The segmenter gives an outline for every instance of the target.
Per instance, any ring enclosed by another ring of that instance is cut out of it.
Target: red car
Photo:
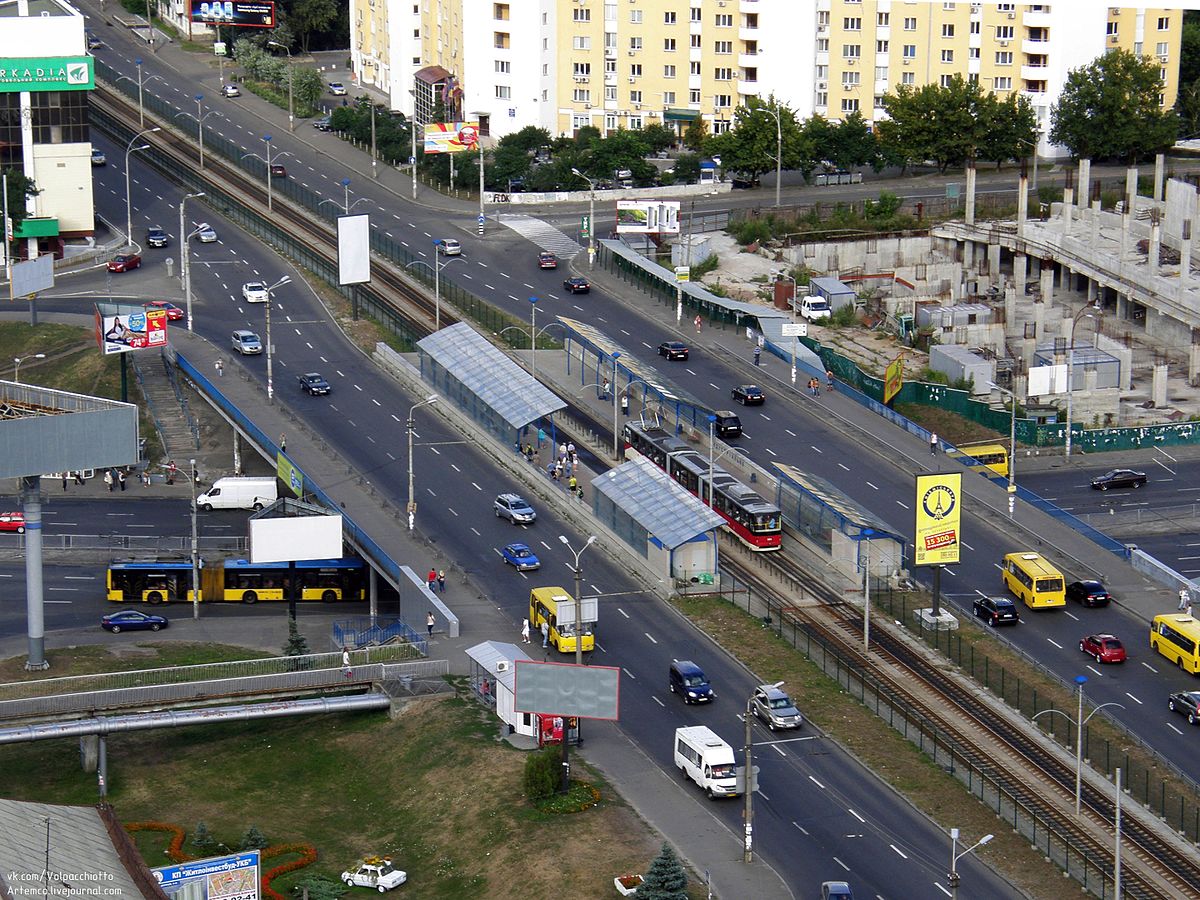
[[[0,515],[0,532],[9,532],[24,533],[25,529],[25,521],[22,512],[2,512]]]
[[[138,254],[121,254],[110,260],[107,264],[108,271],[113,272],[126,272],[140,267],[142,260]]]
[[[166,311],[168,321],[176,321],[184,319],[185,315],[184,310],[167,301],[157,300],[144,304],[144,308],[149,311],[159,309]]]
[[[1079,647],[1082,652],[1092,657],[1099,663],[1120,663],[1126,660],[1126,652],[1121,641],[1111,634],[1097,634],[1087,636],[1080,641]]]
[[[544,251],[539,253],[538,262],[540,269],[556,269],[558,261],[554,253]]]

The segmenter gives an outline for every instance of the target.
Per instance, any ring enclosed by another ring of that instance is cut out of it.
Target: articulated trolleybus
[[[627,456],[638,455],[645,457],[666,471],[668,475],[720,514],[740,540],[756,551],[777,551],[781,544],[781,510],[774,504],[769,502],[718,466],[713,467],[712,500],[708,496],[709,464],[707,458],[661,428],[628,423],[624,426],[623,437]]]

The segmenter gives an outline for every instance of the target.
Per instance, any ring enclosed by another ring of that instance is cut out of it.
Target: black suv
[[[973,603],[973,614],[985,620],[992,627],[1000,625],[1014,625],[1020,622],[1015,603],[1010,598],[983,596],[975,599]]]
[[[147,232],[146,242],[149,247],[156,248],[163,248],[169,245],[169,237],[165,230],[160,226],[151,226]]]
[[[299,384],[303,392],[310,395],[326,395],[330,393],[331,387],[327,380],[320,374],[315,372],[311,372],[297,376]]]
[[[732,399],[746,405],[760,405],[764,403],[765,399],[765,395],[762,389],[755,385],[742,385],[734,388],[731,393]]]

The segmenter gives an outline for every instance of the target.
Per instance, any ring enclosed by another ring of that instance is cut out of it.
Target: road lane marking
[[[877,486],[872,483],[868,481],[864,482],[870,487],[876,490],[880,490]]]
[[[631,679],[636,680],[636,676],[629,670],[623,667],[622,666],[622,671]]]
[[[1183,732],[1171,723],[1169,721],[1167,724],[1169,728],[1170,728],[1178,734],[1182,736]]]
[[[814,776],[810,775],[808,777],[810,781],[811,781],[815,784],[820,788],[824,790],[825,786],[817,779]]]
[[[653,701],[665,709],[665,704],[663,704],[661,700],[656,696],[652,696]]]
[[[866,820],[860,815],[852,808],[848,808],[848,812],[862,823],[866,825]]]
[[[618,607],[617,611],[623,616],[627,619],[631,618],[623,609]]]
[[[1126,696],[1133,700],[1140,705],[1144,705],[1142,701],[1132,694],[1126,691]]]
[[[794,437],[798,437],[798,435],[790,430],[785,428],[785,431],[789,436]]]
[[[1063,646],[1050,638],[1046,638],[1047,641],[1059,649],[1063,649]]]
[[[644,635],[653,643],[657,645],[658,641],[654,639],[654,637],[647,632],[644,632]]]
[[[1141,664],[1152,672],[1156,674],[1158,673],[1158,670],[1149,664],[1145,662],[1141,662]]]
[[[846,871],[849,872],[851,868],[848,866],[835,856],[831,858]]]
[[[474,488],[479,491],[482,491],[482,488],[476,483],[472,481],[471,483]]]
[[[1103,677],[1103,673],[1102,673],[1096,669],[1091,665],[1087,665],[1086,668],[1094,672],[1098,676]]]
[[[893,844],[889,844],[892,850],[896,852],[900,856],[905,859],[908,859],[908,856],[895,845]]]

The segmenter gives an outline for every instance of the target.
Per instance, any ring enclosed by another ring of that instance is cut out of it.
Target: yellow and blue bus
[[[164,559],[114,560],[107,570],[107,599],[114,602],[142,601],[154,605],[192,599],[191,585],[192,567],[190,560],[184,558]],[[201,569],[201,600],[252,603],[285,600],[289,562],[253,563],[246,560],[203,561]],[[365,565],[359,558],[296,561],[294,571],[300,590],[298,599],[331,602],[343,600],[362,600],[365,596]]]
[[[1150,632],[1150,647],[1181,668],[1193,674],[1200,673],[1200,622],[1191,616],[1183,613],[1171,613],[1154,616]]]
[[[1005,477],[1009,474],[1009,452],[1007,447],[1001,444],[991,443],[971,445],[961,445],[956,448],[961,455],[973,459],[980,467],[985,467],[1000,476]]]
[[[1003,581],[1006,588],[1032,609],[1064,607],[1066,603],[1065,594],[1065,580],[1062,574],[1037,553],[1029,552],[1018,552],[1004,555],[1002,566]]]

